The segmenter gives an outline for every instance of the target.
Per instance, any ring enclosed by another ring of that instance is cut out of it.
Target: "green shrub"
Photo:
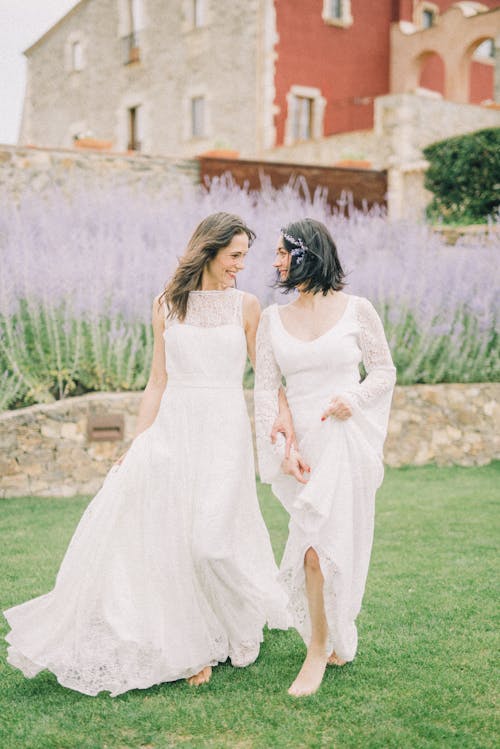
[[[425,157],[430,163],[425,179],[425,187],[435,194],[428,208],[428,215],[432,220],[441,219],[446,223],[470,223],[483,222],[498,211],[500,204],[500,128],[489,128],[472,133],[447,139],[430,145],[423,152]]]

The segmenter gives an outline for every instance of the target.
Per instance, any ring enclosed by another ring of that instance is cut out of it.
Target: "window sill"
[[[324,23],[328,25],[333,26],[340,28],[349,28],[353,24],[353,20],[352,16],[350,16],[340,19],[328,16],[322,16]]]
[[[316,137],[312,136],[308,138],[293,139],[291,140],[286,144],[291,146],[304,144],[311,143],[319,139]]]

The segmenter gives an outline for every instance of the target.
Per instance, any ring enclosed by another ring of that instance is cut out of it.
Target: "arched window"
[[[478,45],[474,52],[473,57],[475,60],[482,61],[489,61],[495,59],[495,46],[494,39],[490,38],[485,40]]]

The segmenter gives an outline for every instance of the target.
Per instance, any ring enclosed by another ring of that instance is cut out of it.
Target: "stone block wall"
[[[95,393],[46,405],[39,405],[0,414],[0,497],[27,496],[67,496],[96,493],[115,460],[123,453],[133,436],[135,420],[142,393]],[[435,464],[440,465],[481,465],[500,458],[500,383],[425,385],[396,387],[385,450],[385,462],[391,466]],[[89,415],[122,414],[124,418],[124,441],[89,441],[87,437],[87,420]],[[249,413],[252,414],[252,394],[249,390],[246,394]]]
[[[0,145],[0,193],[18,200],[26,191],[33,190],[43,192],[47,187],[56,186],[71,194],[72,189],[86,180],[95,184],[96,178],[152,191],[162,190],[169,194],[178,194],[186,184],[199,184],[199,162],[195,159],[185,159],[173,157],[155,157],[136,154],[132,155],[70,149],[54,149]]]

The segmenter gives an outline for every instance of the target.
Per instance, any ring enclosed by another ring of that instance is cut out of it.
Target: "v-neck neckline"
[[[297,342],[303,344],[311,344],[319,341],[336,329],[346,316],[351,305],[352,295],[345,295],[348,297],[346,305],[341,315],[330,328],[320,335],[312,339],[306,340],[299,338],[288,331],[284,324],[279,311],[279,305],[275,305],[276,314],[280,325],[282,329],[288,337]]]

